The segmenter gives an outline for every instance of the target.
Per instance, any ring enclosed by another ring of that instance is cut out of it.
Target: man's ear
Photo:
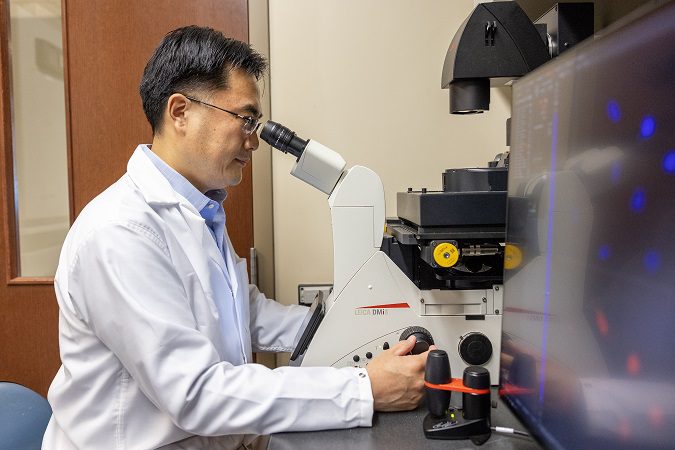
[[[187,125],[187,113],[191,106],[191,102],[186,97],[181,94],[175,93],[170,96],[167,102],[166,114],[165,117],[168,125],[172,127],[178,133],[184,132]]]

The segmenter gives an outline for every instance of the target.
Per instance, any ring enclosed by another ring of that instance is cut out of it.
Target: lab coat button
[[[371,352],[367,352],[366,354],[366,358],[369,359],[373,358],[372,357],[372,353]]]
[[[354,362],[359,362],[360,358],[358,355],[354,355],[353,358]]]

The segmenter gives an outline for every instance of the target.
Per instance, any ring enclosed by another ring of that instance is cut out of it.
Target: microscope
[[[518,258],[505,250],[507,155],[498,155],[488,168],[450,169],[443,172],[443,191],[413,190],[397,193],[397,218],[385,221],[384,189],[379,176],[370,169],[358,165],[345,170],[346,161],[336,152],[316,141],[303,139],[281,124],[268,120],[261,133],[260,138],[275,148],[297,158],[291,174],[328,195],[332,226],[334,267],[333,288],[327,298],[320,294],[311,306],[290,361],[291,366],[365,367],[371,359],[398,341],[415,334],[418,342],[412,353],[421,353],[434,344],[446,350],[452,378],[461,378],[467,367],[483,367],[493,383],[498,383],[503,303],[503,265]],[[442,87],[450,89],[451,113],[477,113],[489,108],[489,87],[513,80],[549,60],[552,54],[547,44],[572,41],[562,26],[536,28],[514,1],[479,4],[453,38],[444,64]]]
[[[332,223],[334,264],[333,291],[325,298],[319,296],[312,305],[301,331],[296,348],[290,359],[291,366],[365,367],[370,360],[399,341],[415,334],[417,343],[412,353],[424,352],[433,344],[455,350],[450,352],[449,358],[456,377],[460,376],[466,366],[481,364],[491,373],[491,379],[498,379],[498,358],[492,354],[492,347],[499,348],[501,336],[502,291],[498,285],[487,284],[477,289],[421,289],[401,269],[383,249],[385,218],[384,188],[378,175],[370,169],[358,165],[347,169],[345,160],[337,153],[316,141],[303,139],[281,124],[268,121],[261,132],[261,138],[273,147],[297,158],[291,174],[328,195]],[[450,259],[462,260],[462,255],[453,255],[452,247],[445,245],[436,251],[439,261]]]

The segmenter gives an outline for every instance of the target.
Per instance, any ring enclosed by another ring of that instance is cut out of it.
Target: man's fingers
[[[407,354],[411,352],[416,343],[416,339],[414,335],[407,337],[407,339],[403,341],[399,341],[396,345],[392,347],[393,354],[397,356],[402,356]]]

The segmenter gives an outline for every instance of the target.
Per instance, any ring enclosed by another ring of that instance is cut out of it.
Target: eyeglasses
[[[242,131],[248,136],[249,136],[256,132],[261,124],[258,118],[247,116],[241,115],[236,113],[217,106],[213,105],[183,94],[186,98],[192,101],[223,111],[232,115],[244,121],[242,127]]]

